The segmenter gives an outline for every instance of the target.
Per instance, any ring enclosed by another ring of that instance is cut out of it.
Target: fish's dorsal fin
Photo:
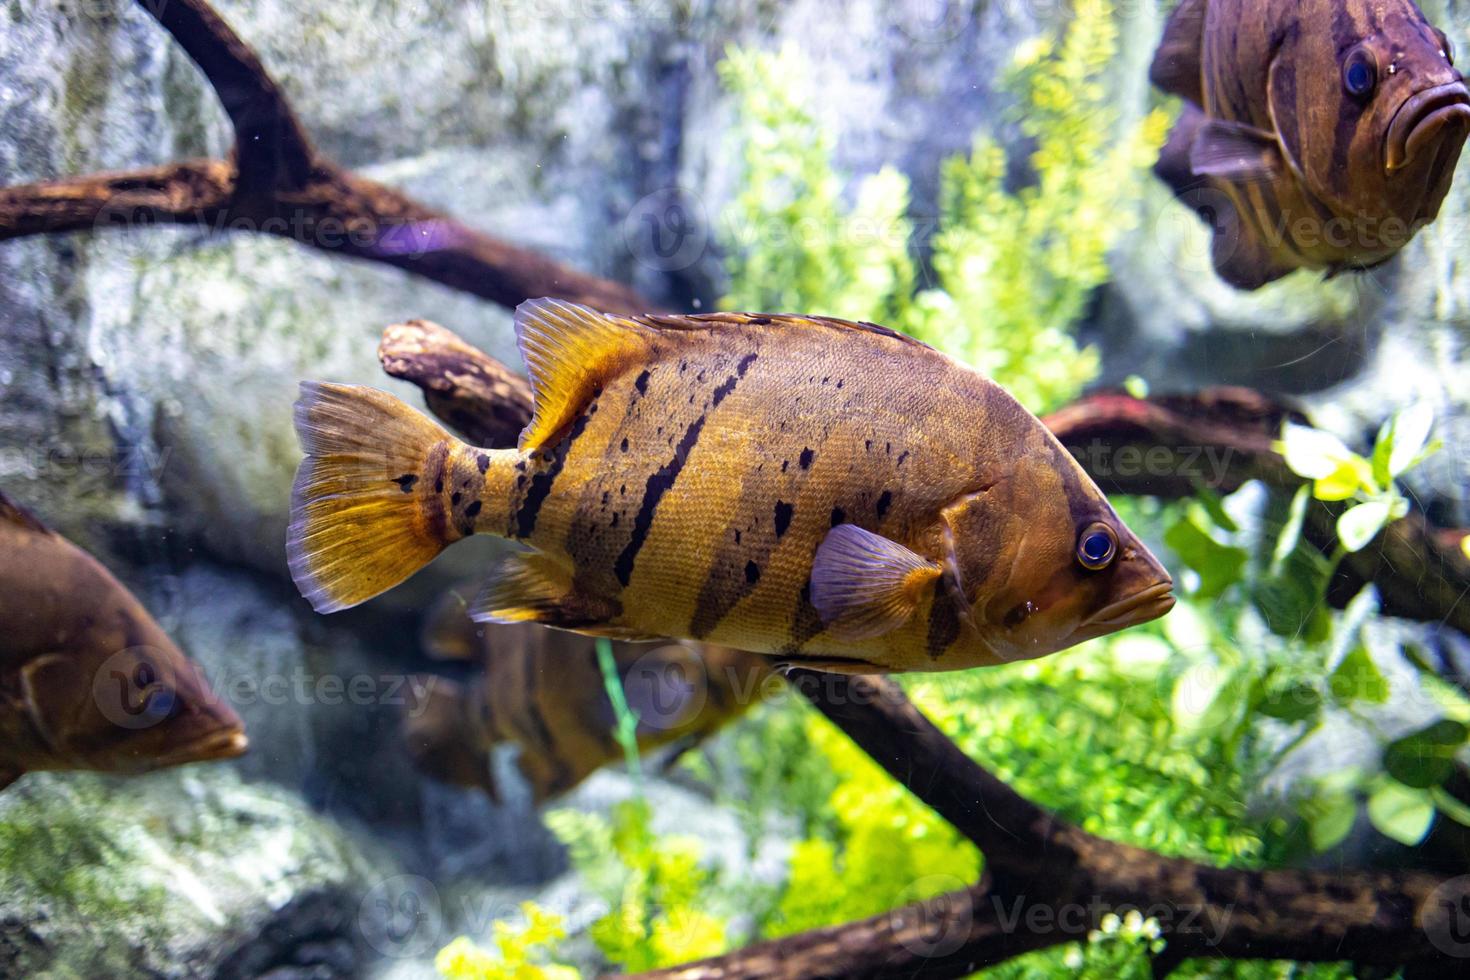
[[[0,522],[10,523],[31,531],[41,534],[50,535],[54,533],[36,517],[13,501],[0,490]]]
[[[608,315],[587,307],[555,299],[535,299],[521,304],[515,311],[515,327],[518,343],[533,389],[533,419],[520,436],[520,449],[527,452],[545,446],[581,412],[606,379],[645,356],[648,346],[643,327],[634,319]]]
[[[1202,79],[1202,52],[1208,0],[1181,0],[1167,21],[1160,44],[1156,50],[1149,72],[1150,81],[1160,90],[1173,94],[1202,106],[1204,102]]]
[[[1275,135],[1245,124],[1209,118],[1197,131],[1190,152],[1190,163],[1195,176],[1212,177],[1234,183],[1268,183],[1279,179],[1287,174],[1285,159]]]
[[[840,524],[830,530],[816,552],[811,573],[811,601],[827,630],[840,640],[857,641],[882,635],[900,626],[917,610],[926,587],[939,578],[943,567],[896,542],[852,524]]]
[[[724,328],[769,327],[800,329],[817,328],[870,334],[884,337],[925,350],[934,350],[930,345],[885,326],[867,321],[853,321],[827,316],[799,314],[773,314],[742,312],[712,312],[714,313],[683,315],[651,314],[632,318],[639,323],[655,329],[673,332]]]

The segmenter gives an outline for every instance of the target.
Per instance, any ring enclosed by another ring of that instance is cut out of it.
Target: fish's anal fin
[[[4,493],[0,491],[0,522],[10,523],[31,531],[41,534],[49,534],[54,533],[36,517],[7,497]]]
[[[1160,44],[1156,50],[1149,72],[1150,81],[1160,90],[1176,95],[1200,105],[1204,104],[1202,78],[1202,48],[1207,9],[1207,0],[1181,0],[1167,21]]]
[[[416,770],[443,783],[482,790],[492,801],[499,802],[500,796],[489,748],[473,723],[469,695],[464,686],[450,679],[436,676],[413,675],[408,686],[410,693],[401,728],[407,748]]]
[[[647,349],[646,328],[631,319],[611,316],[587,307],[555,299],[535,299],[521,304],[515,311],[515,328],[520,351],[533,387],[533,419],[521,435],[519,445],[526,452],[548,445],[583,409],[606,379],[643,358]]]
[[[622,628],[612,622],[622,611],[615,601],[583,594],[577,590],[571,572],[555,561],[539,553],[530,552],[513,555],[506,560],[469,609],[469,615],[475,622],[512,623],[530,622],[585,634],[620,639],[639,640],[656,638]]]
[[[1240,184],[1273,182],[1286,174],[1287,168],[1280,146],[1274,135],[1245,124],[1207,118],[1196,132],[1190,151],[1191,170],[1197,177],[1209,177]]]
[[[853,524],[840,524],[830,530],[817,550],[811,572],[811,601],[828,632],[839,640],[857,641],[883,635],[900,625],[915,613],[926,591],[941,575],[942,567],[899,544]]]
[[[1193,105],[1185,105],[1172,129],[1153,169],[1156,176],[1169,186],[1175,195],[1182,198],[1191,191],[1205,185],[1205,181],[1194,174],[1190,158],[1194,140],[1207,119],[1202,110]]]

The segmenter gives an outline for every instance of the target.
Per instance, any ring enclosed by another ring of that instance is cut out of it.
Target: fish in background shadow
[[[1430,24],[1411,0],[1182,0],[1169,18],[1149,74],[1156,87],[1185,99],[1185,107],[1155,166],[1155,172],[1213,228],[1212,261],[1219,276],[1238,288],[1250,291],[1300,268],[1337,272],[1370,268],[1388,260],[1438,214],[1470,127],[1470,98],[1445,34]]]
[[[0,494],[0,790],[30,771],[83,770],[133,774],[188,763],[228,759],[243,754],[248,744],[240,718],[209,687],[198,667],[169,638],[138,601],[101,564]]]
[[[484,790],[492,799],[500,799],[491,758],[492,747],[509,742],[518,748],[517,764],[538,804],[567,792],[602,766],[624,759],[624,749],[614,737],[615,718],[596,655],[594,638],[528,623],[508,625],[474,623],[459,595],[449,594],[431,613],[424,625],[422,647],[436,659],[470,661],[482,666],[479,675],[466,685],[443,677],[425,678],[409,687],[424,694],[407,708],[403,733],[417,769],[445,783]],[[639,720],[636,738],[643,754],[673,744],[680,753],[704,740],[763,698],[774,672],[764,657],[715,646],[613,641],[613,652],[628,704]]]
[[[1163,615],[1174,604],[1168,572],[1120,519],[1094,482],[1045,426],[996,384],[927,345],[879,325],[797,315],[615,316],[556,300],[533,300],[518,307],[515,328],[533,387],[534,417],[515,449],[474,449],[387,393],[361,386],[304,383],[295,423],[305,454],[294,485],[287,551],[296,586],[320,613],[349,608],[400,583],[461,538],[480,532],[522,542],[531,550],[510,557],[469,610],[477,622],[531,622],[624,640],[688,639],[771,655],[773,664],[852,673],[953,670],[1033,658]]]

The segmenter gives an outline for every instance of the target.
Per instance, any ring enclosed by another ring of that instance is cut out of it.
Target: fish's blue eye
[[[1363,98],[1370,94],[1376,86],[1376,69],[1366,52],[1360,51],[1350,58],[1344,70],[1343,83],[1348,94],[1356,98]]]
[[[1094,571],[1102,569],[1112,562],[1116,549],[1116,538],[1112,530],[1105,525],[1093,524],[1078,539],[1077,554],[1078,560],[1083,567]]]

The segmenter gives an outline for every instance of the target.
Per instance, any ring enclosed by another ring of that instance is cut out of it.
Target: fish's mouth
[[[160,768],[199,762],[221,761],[238,757],[244,754],[249,748],[249,739],[242,730],[229,730],[205,738],[179,751],[162,756],[157,763]]]
[[[1387,135],[1385,167],[1390,175],[1403,169],[1416,159],[1424,148],[1449,126],[1458,129],[1461,143],[1470,132],[1470,93],[1463,81],[1457,80],[1429,88],[1416,93],[1404,102],[1391,121]]]
[[[1176,600],[1172,593],[1173,583],[1166,579],[1134,595],[1111,604],[1100,610],[1082,624],[1082,630],[1095,635],[1119,630],[1161,617],[1173,607]]]

